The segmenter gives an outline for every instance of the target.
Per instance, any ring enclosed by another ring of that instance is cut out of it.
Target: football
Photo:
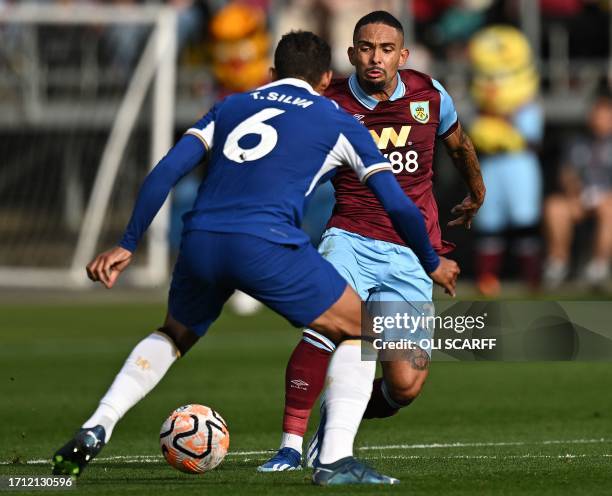
[[[229,447],[229,434],[226,422],[216,411],[209,407],[197,404],[192,404],[179,407],[173,411],[162,425],[160,433],[160,444],[163,456],[170,465],[183,472],[195,474],[203,473],[213,469],[221,463],[226,455]]]

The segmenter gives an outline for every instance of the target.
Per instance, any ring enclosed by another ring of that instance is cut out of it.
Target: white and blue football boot
[[[290,447],[286,447],[280,449],[273,457],[257,468],[257,472],[275,472],[288,471],[301,470],[301,454],[296,450]]]

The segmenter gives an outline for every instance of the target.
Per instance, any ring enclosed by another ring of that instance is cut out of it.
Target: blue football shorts
[[[334,268],[308,243],[301,245],[282,245],[252,235],[236,233],[220,233],[205,231],[189,231],[183,235],[178,258],[174,270],[169,295],[168,309],[173,318],[202,336],[221,313],[223,305],[235,290],[240,290],[252,296],[287,319],[295,326],[304,326],[313,322],[337,301],[345,290],[347,283]]]
[[[337,228],[330,228],[324,234],[318,249],[322,256],[333,265],[340,274],[366,303],[371,315],[379,315],[381,311],[388,315],[407,314],[415,317],[433,315],[432,294],[433,282],[423,268],[414,252],[408,247],[389,242],[369,238]],[[417,344],[431,356],[431,340],[433,336],[433,330],[419,326],[415,329],[391,328],[384,330],[383,339],[388,340],[406,339]],[[316,332],[309,329],[304,332],[304,338],[316,346],[330,348],[329,343]]]

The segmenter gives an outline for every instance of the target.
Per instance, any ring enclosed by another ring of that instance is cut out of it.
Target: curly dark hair
[[[282,36],[275,51],[274,64],[278,78],[295,77],[303,79],[314,86],[319,83],[324,73],[330,70],[331,62],[331,49],[327,42],[311,32],[305,31],[293,31]]]

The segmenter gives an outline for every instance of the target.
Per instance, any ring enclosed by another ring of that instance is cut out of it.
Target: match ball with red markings
[[[160,444],[162,453],[169,464],[180,471],[195,474],[203,473],[213,469],[221,463],[226,455],[229,447],[229,434],[226,422],[217,412],[206,406],[194,404],[180,407],[173,411],[162,425],[160,435]]]

